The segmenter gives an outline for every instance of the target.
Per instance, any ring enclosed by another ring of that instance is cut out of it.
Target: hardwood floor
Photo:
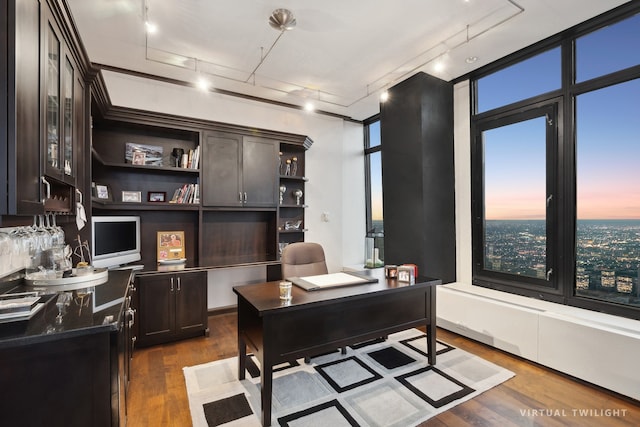
[[[640,404],[596,387],[575,380],[556,372],[444,330],[438,328],[438,339],[486,359],[514,372],[516,376],[502,384],[425,422],[420,426],[562,426],[599,427],[640,426]],[[131,380],[128,391],[128,427],[165,426],[179,427],[191,425],[190,416],[182,368],[237,355],[236,328],[236,314],[209,316],[210,336],[136,350],[132,362]]]

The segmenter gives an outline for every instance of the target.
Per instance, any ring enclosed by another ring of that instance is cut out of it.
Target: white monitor
[[[140,217],[136,216],[92,216],[92,232],[91,257],[92,265],[97,268],[111,268],[138,261],[141,259],[140,237]]]

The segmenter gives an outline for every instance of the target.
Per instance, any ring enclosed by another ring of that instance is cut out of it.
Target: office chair
[[[300,277],[327,274],[328,270],[326,264],[324,251],[321,245],[317,243],[307,242],[296,242],[285,246],[281,254],[282,276],[285,280],[292,277]],[[346,346],[339,349],[343,355],[346,354]],[[310,362],[310,357],[304,357],[305,364]]]
[[[293,277],[300,277],[327,274],[328,270],[326,264],[324,251],[321,245],[317,243],[305,242],[292,243],[284,247],[281,257],[282,271],[282,278],[287,279]]]

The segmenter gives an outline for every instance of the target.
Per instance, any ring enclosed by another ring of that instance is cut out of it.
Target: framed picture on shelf
[[[185,248],[184,231],[157,231],[157,258],[159,262],[185,259]]]
[[[93,196],[97,199],[101,201],[112,201],[112,194],[109,186],[105,184],[99,184],[95,183],[92,185],[93,189]]]
[[[145,165],[146,161],[146,156],[145,152],[139,151],[134,151],[132,154],[132,164],[135,165]]]
[[[150,192],[152,191],[148,192],[148,202],[165,202],[166,200],[166,192]]]
[[[144,163],[141,164],[156,166],[163,166],[163,148],[160,146],[155,146],[130,142],[126,142],[125,145],[125,163],[138,164],[134,162],[134,156],[136,153],[140,153],[144,154]]]
[[[141,192],[139,191],[122,191],[122,202],[135,202],[140,203],[141,201]]]

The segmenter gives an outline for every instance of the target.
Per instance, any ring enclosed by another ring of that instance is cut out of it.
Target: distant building
[[[604,288],[608,288],[612,289],[615,288],[616,284],[615,276],[615,272],[603,270],[602,272],[601,270],[601,286]]]
[[[619,276],[616,279],[616,287],[618,292],[620,293],[631,294],[633,290],[633,280],[631,277]]]
[[[576,271],[576,290],[585,290],[589,289],[589,284],[590,282],[589,275],[585,273],[585,272],[584,268],[578,268]]]

